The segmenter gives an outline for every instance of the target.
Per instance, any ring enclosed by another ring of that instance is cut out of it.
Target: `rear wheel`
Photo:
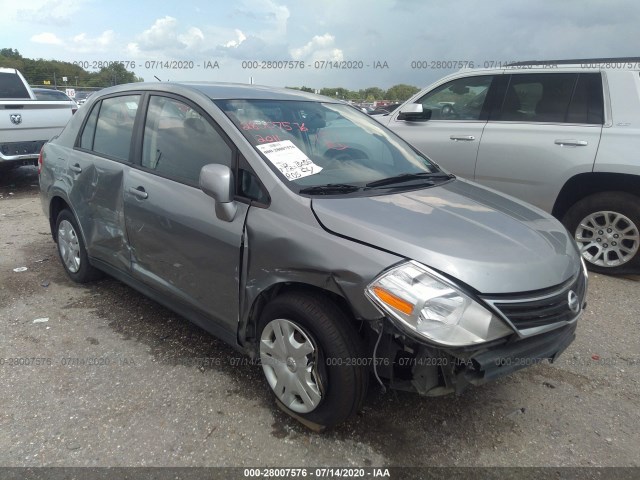
[[[368,371],[364,357],[362,342],[350,323],[350,319],[330,300],[318,294],[302,292],[294,292],[281,295],[268,304],[261,315],[259,350],[263,371],[267,381],[281,408],[310,427],[320,430],[340,423],[358,411],[364,399],[368,382]]]
[[[65,270],[68,275],[74,282],[81,283],[85,283],[96,279],[102,276],[102,272],[90,265],[82,237],[74,216],[69,209],[64,209],[58,215],[56,223],[56,237],[59,255]]]
[[[563,222],[578,244],[579,249],[589,268],[596,272],[616,274],[633,273],[640,271],[640,198],[624,192],[606,192],[592,195],[583,199],[572,206],[564,217]]]

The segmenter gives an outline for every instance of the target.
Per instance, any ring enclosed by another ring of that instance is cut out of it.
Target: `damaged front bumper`
[[[523,339],[514,335],[505,341],[499,341],[477,347],[470,347],[466,349],[440,349],[422,344],[404,345],[398,349],[398,338],[391,334],[387,336],[376,356],[393,360],[378,368],[377,373],[387,379],[391,388],[413,391],[426,396],[438,396],[453,393],[459,394],[472,385],[479,385],[546,360],[553,362],[574,341],[577,322],[573,323],[546,333]]]

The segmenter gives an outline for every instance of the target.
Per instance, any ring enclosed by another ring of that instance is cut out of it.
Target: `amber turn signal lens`
[[[383,302],[389,306],[406,314],[409,315],[413,312],[414,305],[407,301],[397,296],[378,286],[374,286],[372,290],[379,299]]]

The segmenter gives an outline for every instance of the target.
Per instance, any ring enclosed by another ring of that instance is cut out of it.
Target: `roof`
[[[201,93],[212,99],[258,99],[312,101],[333,102],[340,102],[334,99],[293,89],[235,83],[197,82],[144,82],[120,85],[103,90],[99,93],[104,94],[135,90],[163,91],[177,93],[188,91]]]
[[[640,62],[640,57],[603,57],[599,58],[573,59],[551,60],[536,60],[512,62],[506,65],[508,67],[535,65],[586,65],[584,64],[593,65],[600,65],[633,64],[637,66]]]

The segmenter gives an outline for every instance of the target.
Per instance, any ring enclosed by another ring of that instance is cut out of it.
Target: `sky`
[[[101,62],[120,61],[137,75],[148,81],[225,81],[279,86],[342,87],[354,90],[375,86],[385,89],[400,83],[423,87],[464,66],[483,67],[511,61],[527,60],[635,56],[640,55],[640,3],[636,0],[487,0],[483,2],[468,0],[314,0],[161,1],[83,0],[0,0],[0,48],[15,48],[25,57],[78,62],[92,71]]]

